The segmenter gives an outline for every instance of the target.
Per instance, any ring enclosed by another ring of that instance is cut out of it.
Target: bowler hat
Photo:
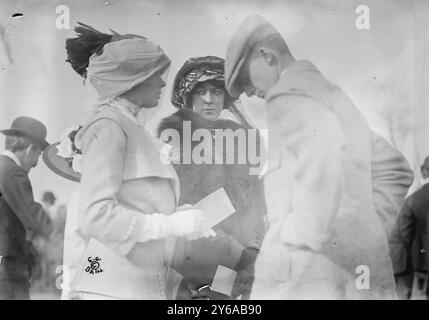
[[[229,42],[226,55],[225,70],[225,78],[226,88],[232,97],[238,97],[243,91],[243,90],[237,80],[244,63],[247,59],[248,55],[255,46],[258,43],[271,35],[280,34],[276,28],[265,19],[259,16],[250,16],[241,23],[237,29]]]
[[[26,137],[30,139],[35,143],[40,145],[44,149],[50,144],[46,141],[47,129],[43,123],[35,119],[30,117],[23,116],[15,119],[12,123],[10,129],[0,130],[0,132],[7,136],[12,136],[10,135],[18,136],[22,136]]]

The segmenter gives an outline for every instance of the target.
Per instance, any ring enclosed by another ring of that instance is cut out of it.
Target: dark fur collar
[[[181,109],[173,114],[163,119],[160,123],[157,130],[157,136],[159,137],[162,131],[166,129],[174,129],[178,131],[182,136],[183,126],[183,121],[191,121],[192,132],[196,130],[201,128],[210,129],[230,129],[235,130],[243,127],[239,124],[231,120],[219,119],[215,121],[209,120],[203,117],[192,111],[188,110]]]

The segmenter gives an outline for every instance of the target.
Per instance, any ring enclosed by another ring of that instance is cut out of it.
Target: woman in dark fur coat
[[[189,241],[184,238],[179,240],[175,252],[173,266],[183,277],[176,299],[207,298],[212,299],[235,298],[241,295],[243,299],[248,299],[253,281],[254,265],[265,231],[264,218],[266,210],[262,180],[258,180],[258,175],[252,173],[252,163],[247,154],[239,160],[243,154],[240,143],[247,143],[244,150],[255,151],[258,156],[264,155],[263,144],[257,130],[253,128],[238,110],[224,88],[224,60],[216,57],[190,58],[180,70],[175,78],[172,98],[172,102],[179,110],[162,121],[158,129],[158,135],[163,139],[164,130],[175,130],[180,137],[181,144],[165,141],[172,145],[173,163],[180,180],[181,190],[179,205],[194,204],[206,196],[220,188],[224,188],[234,207],[236,212],[215,226],[216,236],[208,239]],[[238,272],[230,296],[226,296],[214,291],[211,287],[218,265],[225,266]],[[245,140],[234,139],[234,143],[230,145],[228,152],[233,152],[234,162],[227,161],[228,155],[226,149],[228,143],[224,140],[224,147],[221,151],[215,149],[216,133],[220,129],[235,133],[243,130]],[[203,157],[212,160],[199,164],[195,163],[192,150],[197,147],[201,148],[201,144],[205,144],[204,152],[210,152]],[[190,139],[197,129],[206,129],[211,139]],[[250,139],[252,129],[256,139]],[[183,142],[184,138],[192,141]],[[185,149],[187,143],[191,148]],[[191,126],[185,126],[186,121]],[[263,163],[257,163],[260,168]],[[192,159],[188,163],[185,159]]]

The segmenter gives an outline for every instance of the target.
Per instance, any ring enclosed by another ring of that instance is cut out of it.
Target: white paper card
[[[216,225],[220,222],[228,217],[235,212],[235,209],[224,189],[225,188],[221,188],[207,196],[193,206],[203,211],[206,219],[210,227],[212,227]]]
[[[234,283],[237,276],[237,272],[224,266],[218,265],[216,273],[212,283],[212,289],[216,291],[230,296],[231,295]]]

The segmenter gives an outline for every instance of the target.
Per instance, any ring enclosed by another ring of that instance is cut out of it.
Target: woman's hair
[[[188,109],[193,109],[192,100],[192,96],[196,89],[202,85],[203,83],[207,82],[211,84],[216,88],[221,89],[224,91],[224,104],[223,109],[227,109],[234,104],[235,99],[230,96],[227,91],[225,87],[225,82],[221,80],[206,80],[208,81],[201,82],[192,89],[186,96],[184,100],[185,100],[185,108]]]
[[[104,44],[111,42],[113,35],[109,34],[103,33],[85,24],[78,22],[79,26],[75,27],[74,29],[78,36],[74,38],[70,38],[66,39],[66,44],[67,58],[66,62],[70,63],[72,67],[81,77],[86,78],[87,74],[87,68],[89,64],[89,59],[93,53],[100,55],[103,51]]]

